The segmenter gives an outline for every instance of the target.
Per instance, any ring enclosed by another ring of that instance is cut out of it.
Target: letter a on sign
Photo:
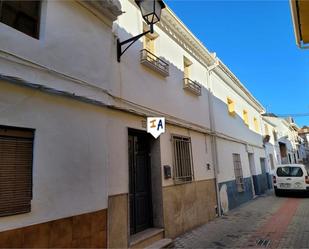
[[[153,135],[154,138],[158,138],[161,134],[165,132],[165,118],[163,117],[148,117],[147,120],[147,132]]]

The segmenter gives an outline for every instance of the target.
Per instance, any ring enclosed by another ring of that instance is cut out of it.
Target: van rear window
[[[301,177],[303,176],[303,172],[301,168],[299,167],[291,167],[287,166],[285,167],[279,167],[277,170],[277,176],[280,177]]]

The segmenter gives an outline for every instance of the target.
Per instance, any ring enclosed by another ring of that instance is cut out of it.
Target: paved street
[[[217,219],[212,222],[185,234],[175,240],[175,247],[178,248],[267,248],[309,248],[309,198],[303,197],[276,197],[270,193],[270,194],[260,197],[236,209],[231,211],[226,215]]]

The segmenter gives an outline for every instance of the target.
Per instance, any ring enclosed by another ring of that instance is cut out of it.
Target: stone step
[[[145,248],[160,240],[164,238],[164,229],[153,228],[149,228],[149,229],[143,231],[131,236],[130,241],[130,248],[133,249],[133,248],[136,249]]]
[[[155,249],[170,248],[168,247],[172,246],[173,240],[168,238],[166,238],[155,242],[149,246],[144,249]]]

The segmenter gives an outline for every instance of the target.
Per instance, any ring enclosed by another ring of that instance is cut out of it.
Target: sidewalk
[[[278,198],[270,194],[258,198],[247,203],[229,212],[227,215],[220,217],[213,221],[181,236],[175,239],[174,246],[176,248],[241,248],[256,247],[256,241],[259,240],[258,236],[262,235],[260,230],[276,212],[289,198]],[[268,241],[260,241],[266,243]]]

